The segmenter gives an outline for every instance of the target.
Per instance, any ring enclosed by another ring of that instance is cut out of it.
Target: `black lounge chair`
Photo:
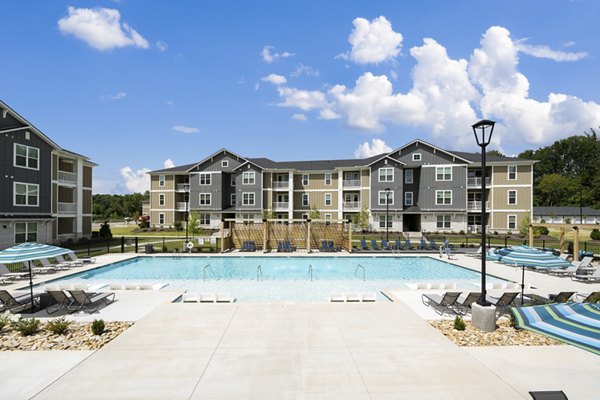
[[[515,304],[513,303],[517,297],[519,293],[517,292],[505,292],[499,297],[489,296],[488,299],[489,302],[496,307],[497,315],[498,317],[510,311],[510,306]]]
[[[530,391],[529,393],[533,399],[534,400],[568,400],[568,398],[565,393],[561,390],[562,391]]]
[[[398,250],[403,250],[404,248],[404,247],[399,239],[396,239],[395,242],[395,249]]]
[[[481,296],[481,292],[471,292],[464,296],[460,296],[456,304],[456,310],[461,314],[466,315],[471,309],[472,303],[477,301]]]
[[[415,248],[411,243],[409,239],[406,239],[405,242],[406,248],[410,250],[414,250]]]
[[[70,304],[72,300],[64,291],[60,290],[47,290],[46,292],[53,298],[56,303],[46,307],[46,311],[49,315],[59,311],[60,309],[65,308]]]
[[[539,304],[563,303],[568,302],[570,298],[576,294],[576,292],[568,292],[560,292],[557,294],[551,294],[547,297],[539,295],[534,296],[530,295],[534,303]]]
[[[32,309],[32,298],[30,294],[25,294],[14,297],[12,294],[5,290],[0,290],[0,302],[5,310],[7,310],[13,313],[17,313]],[[40,304],[40,294],[33,293],[33,306],[34,308]]]
[[[600,291],[596,291],[586,295],[582,294],[576,294],[576,296],[583,298],[582,303],[591,303],[593,299],[594,300],[597,300],[594,302],[599,302],[600,296]]]
[[[391,248],[387,240],[382,239],[382,246],[383,250],[390,251],[391,249]]]
[[[373,250],[381,250],[381,249],[377,244],[376,240],[372,239],[371,242],[371,246]]]
[[[72,298],[67,308],[68,310],[73,312],[78,311],[83,311],[94,312],[98,310],[99,304],[103,302],[107,305],[114,301],[115,293],[113,292],[86,292],[82,290],[70,290],[68,291]]]
[[[427,306],[433,306],[437,313],[441,315],[446,311],[451,311],[452,313],[456,313],[456,303],[458,299],[462,292],[447,292],[442,295],[436,294],[423,294],[422,297],[423,304]]]

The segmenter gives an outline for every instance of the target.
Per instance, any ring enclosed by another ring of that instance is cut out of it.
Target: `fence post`
[[[469,239],[468,235],[467,234],[465,238],[466,244],[467,249],[469,246],[468,238]]]
[[[307,219],[307,234],[306,243],[307,253],[310,253],[311,251],[311,218]]]
[[[348,221],[348,236],[349,238],[348,243],[349,241],[348,252],[351,253],[352,253],[352,223],[350,219]]]
[[[90,241],[88,241],[87,250],[87,256],[90,257],[91,250],[91,246]]]
[[[584,242],[584,251],[587,252],[587,242],[588,241]]]
[[[135,237],[135,253],[138,253],[138,237]]]
[[[491,247],[491,237],[488,236],[487,238],[488,240],[488,246],[487,246],[489,250]]]
[[[121,238],[121,253],[124,253],[125,241],[125,239],[123,235]]]
[[[107,237],[107,253],[110,253],[110,237]]]
[[[545,249],[546,249],[545,243],[545,239],[542,239],[542,248]]]
[[[221,240],[220,247],[220,252],[223,253],[224,251],[224,233],[225,219],[221,219],[221,223],[220,236]]]
[[[161,251],[162,250],[166,249],[165,238],[164,236],[162,239],[162,247]]]
[[[508,247],[508,238],[509,237],[505,236],[504,241],[505,242],[504,245],[505,248]]]

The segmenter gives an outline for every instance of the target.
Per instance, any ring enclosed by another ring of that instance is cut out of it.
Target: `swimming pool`
[[[169,289],[185,289],[189,291],[228,292],[241,301],[324,301],[331,293],[348,292],[378,292],[384,289],[402,288],[407,282],[456,282],[458,288],[476,289],[475,284],[480,281],[480,273],[430,257],[308,257],[253,257],[212,256],[204,257],[153,257],[143,256],[87,271],[59,280],[63,282],[96,284],[122,282],[169,283]],[[490,283],[501,279],[489,277]]]

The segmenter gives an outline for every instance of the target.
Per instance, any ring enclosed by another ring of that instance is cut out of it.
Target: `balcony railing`
[[[187,211],[187,203],[185,202],[176,202],[176,211],[183,211],[183,212]]]
[[[289,208],[289,202],[274,202],[273,206],[274,208],[274,210],[288,210]]]
[[[289,189],[290,186],[289,181],[274,181],[273,184],[273,189]]]
[[[179,192],[189,192],[189,183],[178,183],[176,186],[176,191]]]
[[[72,172],[62,171],[58,170],[58,181],[60,182],[72,184],[76,184],[77,182],[77,174]]]
[[[346,209],[359,209],[361,208],[361,204],[360,201],[344,201],[343,204],[343,208]]]
[[[75,203],[58,202],[58,210],[56,210],[60,213],[75,213],[77,208],[77,204]]]
[[[343,180],[343,188],[357,188],[361,187],[361,183],[360,179],[355,179],[357,180]]]
[[[468,225],[467,227],[467,231],[470,233],[474,233],[481,232],[481,225]]]
[[[481,187],[482,183],[482,178],[480,177],[469,177],[468,180],[467,185],[468,183],[468,187]],[[485,182],[486,186],[489,186],[490,184],[490,178],[488,177],[486,177]]]
[[[482,206],[482,201],[468,201],[467,204],[467,209],[470,210],[481,210]],[[489,209],[489,202],[486,201],[486,209]]]

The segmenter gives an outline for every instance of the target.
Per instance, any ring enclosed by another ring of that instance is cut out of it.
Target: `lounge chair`
[[[248,251],[251,252],[255,252],[256,250],[256,245],[254,241],[249,241],[248,244]]]
[[[477,301],[481,296],[481,292],[470,292],[465,295],[461,295],[458,299],[456,305],[456,311],[461,314],[466,315],[471,309],[472,303]]]
[[[382,249],[390,252],[391,248],[387,240],[382,239]]]
[[[72,298],[67,308],[70,311],[80,311],[85,310],[89,312],[93,312],[97,311],[101,302],[103,302],[107,305],[114,301],[115,293],[113,292],[86,292],[83,290],[70,290],[68,291]]]
[[[44,258],[39,260],[43,267],[52,267],[59,271],[63,270],[67,270],[70,269],[70,266],[66,264],[59,264],[61,263],[56,264],[52,264],[47,258]]]
[[[517,297],[519,293],[517,292],[504,292],[500,297],[488,296],[488,301],[496,307],[497,315],[498,317],[510,311],[510,306],[513,305],[514,301]]]
[[[68,253],[72,261],[78,262],[79,261],[83,263],[83,264],[88,263],[94,263],[96,262],[96,258],[90,257],[86,257],[78,258],[76,254],[77,253],[71,252],[73,253]]]
[[[569,255],[568,253],[563,253],[559,255],[559,258],[566,261],[568,259]]]
[[[579,265],[572,265],[566,268],[554,268],[548,269],[544,272],[546,272],[550,275],[559,276],[566,276],[575,275],[579,269]]]
[[[582,298],[581,304],[582,303],[588,303],[592,302],[593,299],[597,299],[600,298],[600,291],[596,291],[589,294],[576,294],[577,297]]]
[[[398,250],[403,250],[404,248],[404,247],[399,239],[396,239],[395,242],[395,249]]]
[[[29,293],[20,295],[15,297],[12,294],[5,290],[0,290],[0,301],[5,309],[13,313],[17,313],[31,309],[32,303],[32,298]],[[33,303],[34,307],[40,304],[40,294],[33,293]]]
[[[323,252],[327,252],[332,251],[329,245],[328,241],[324,240],[322,240],[321,243],[321,251]]]
[[[426,239],[421,239],[420,242],[420,250],[427,250],[429,249],[425,240]]]
[[[66,308],[70,303],[72,299],[62,290],[46,290],[47,293],[53,298],[56,303],[46,307],[46,311],[48,314],[52,314],[58,311],[63,308]]]
[[[244,252],[249,251],[248,248],[248,241],[244,241],[243,240],[242,245],[240,249],[240,252]]]
[[[433,240],[430,240],[430,246],[429,244],[430,249],[434,250],[438,250],[439,248],[436,244],[435,240],[431,239]]]
[[[67,266],[72,266],[76,267],[83,266],[83,261],[79,260],[66,260],[61,256],[59,255],[54,258],[58,261],[59,264],[69,265]]]
[[[294,246],[293,247],[290,241],[284,241],[284,251],[287,252],[292,252],[296,250]]]
[[[575,292],[561,292],[557,294],[551,294],[547,297],[541,295],[535,294],[527,294],[524,296],[530,299],[533,305],[542,305],[556,303],[564,303],[568,301],[572,297],[577,293]]]
[[[464,255],[471,257],[479,258],[481,257],[482,247],[481,245],[475,252],[471,253],[467,253]]]
[[[600,267],[598,267],[594,272],[594,273],[590,275],[586,275],[576,274],[572,275],[570,279],[583,282],[599,282],[600,280]]]
[[[436,294],[422,294],[422,302],[427,306],[433,306],[437,313],[442,314],[447,311],[456,312],[456,303],[458,299],[462,292],[447,292],[442,295]]]
[[[374,239],[372,239],[371,242],[371,246],[373,250],[381,250],[381,249],[377,244],[376,240]]]
[[[411,243],[409,239],[405,239],[405,244],[406,248],[410,250],[414,250],[415,248]]]
[[[594,267],[591,264],[593,260],[593,257],[584,257],[584,258],[577,262],[572,262],[573,265],[577,265],[582,271],[588,270],[593,270]]]
[[[365,239],[361,239],[360,244],[360,249],[363,250],[369,250],[369,247],[368,247]]]
[[[4,264],[0,264],[0,279],[2,279],[4,283],[10,283],[9,280],[12,282],[12,280],[17,279],[25,279],[29,276],[28,272],[10,272],[6,266]]]
[[[568,398],[565,393],[561,390],[562,391],[530,391],[529,393],[533,399],[534,400],[568,400]]]
[[[330,249],[330,251],[334,252],[338,252],[341,251],[341,247],[339,246],[335,246],[335,245],[334,241],[328,241],[328,245]]]

